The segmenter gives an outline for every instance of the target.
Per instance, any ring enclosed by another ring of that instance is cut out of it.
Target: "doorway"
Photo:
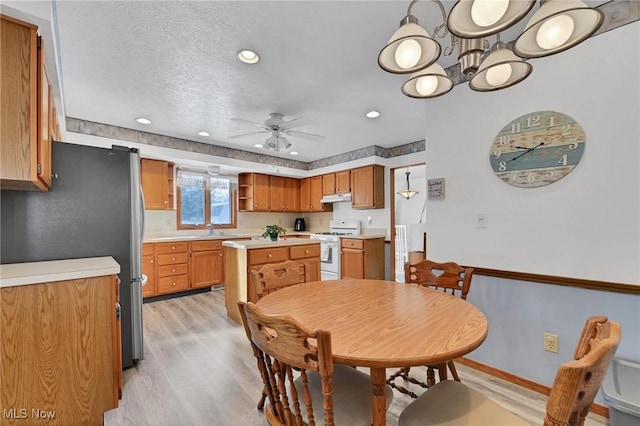
[[[426,184],[426,163],[399,166],[390,170],[390,199],[394,201],[390,205],[390,226],[391,276],[395,281],[404,282],[404,263],[408,261],[410,257],[415,258],[424,258],[426,254],[426,201],[427,197]],[[404,196],[399,193],[404,191]],[[407,190],[412,191],[406,194]]]

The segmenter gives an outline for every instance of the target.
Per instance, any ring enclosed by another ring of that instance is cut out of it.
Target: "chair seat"
[[[336,425],[369,425],[373,424],[372,409],[372,390],[370,376],[352,367],[334,364],[333,384],[334,417]],[[312,403],[319,405],[313,407],[315,425],[324,425],[324,419],[322,407],[322,393],[320,376],[316,372],[307,371]],[[387,409],[393,400],[393,393],[391,387],[385,386],[386,405]],[[300,396],[303,389],[301,383],[302,379],[299,377],[294,381]],[[303,398],[301,398],[301,409],[305,423],[307,422],[306,410],[303,406]]]
[[[448,380],[438,383],[430,388],[414,401],[406,407],[399,417],[399,426],[497,426],[501,425],[516,426],[530,426],[530,423],[515,415],[499,405],[483,394],[459,382]]]

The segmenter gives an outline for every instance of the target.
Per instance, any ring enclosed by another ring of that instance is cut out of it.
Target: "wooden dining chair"
[[[470,288],[474,268],[463,268],[454,262],[447,262],[441,263],[428,260],[423,260],[413,264],[405,263],[405,282],[433,288],[459,297],[465,301]],[[448,379],[447,368],[451,371],[451,375],[455,381],[460,381],[453,359],[436,365],[426,366],[427,370],[426,381],[422,381],[410,375],[410,368],[403,368],[391,375],[387,381],[389,385],[401,392],[417,398],[417,394],[402,386],[395,383],[397,377],[427,389],[435,384],[435,372],[437,368],[440,381]]]
[[[307,263],[301,263],[289,260],[279,263],[263,265],[260,269],[251,271],[254,286],[258,300],[265,295],[287,286],[303,283],[309,281],[309,271],[310,265]]]
[[[280,263],[270,264],[266,264],[256,270],[251,269],[251,274],[257,298],[258,301],[265,295],[288,286],[302,283],[310,281],[308,272],[310,267],[308,263],[300,263],[289,260]],[[267,395],[264,391],[258,403],[258,409],[263,410]]]
[[[543,426],[582,426],[613,357],[619,342],[621,333],[619,324],[604,317],[590,317],[586,322],[576,349],[573,360],[561,365],[557,372],[547,403]],[[461,383],[453,381],[443,381],[435,385],[406,407],[399,417],[399,426],[414,426],[506,425],[515,426],[529,426],[530,424],[499,405],[483,394]]]
[[[264,410],[268,424],[272,425],[371,425],[373,421],[372,406],[372,391],[370,377],[357,369],[342,365],[333,365],[330,332],[320,330],[312,332],[288,316],[273,316],[264,314],[257,305],[250,303],[238,302],[239,309],[245,329],[253,350],[268,399],[268,403]],[[386,385],[385,394],[388,407],[393,398],[393,391]]]

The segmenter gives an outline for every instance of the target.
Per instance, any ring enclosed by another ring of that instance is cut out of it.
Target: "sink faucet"
[[[213,223],[209,223],[208,225],[207,223],[207,227],[209,231],[209,236],[213,236],[213,229],[214,225]]]

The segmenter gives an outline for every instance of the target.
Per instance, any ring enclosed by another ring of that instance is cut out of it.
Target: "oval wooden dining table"
[[[415,285],[381,280],[344,279],[338,280],[313,282],[287,287],[267,295],[256,303],[267,314],[289,315],[311,330],[326,330],[331,332],[334,363],[370,368],[374,425],[386,425],[386,403],[384,391],[386,384],[386,368],[418,366],[436,364],[467,354],[476,348],[485,340],[488,330],[487,319],[478,308],[468,302],[436,290]]]

